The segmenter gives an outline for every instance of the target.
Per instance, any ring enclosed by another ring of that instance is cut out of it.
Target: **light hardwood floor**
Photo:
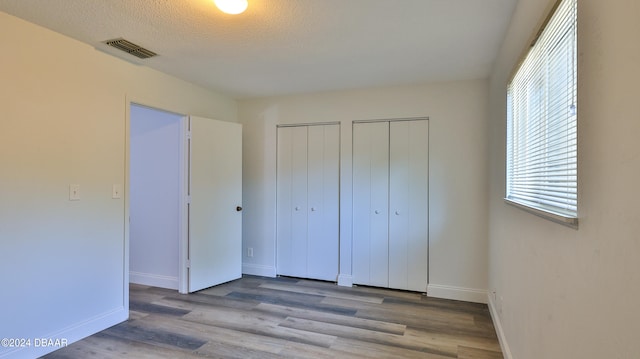
[[[130,288],[130,319],[46,356],[47,359],[68,358],[284,358],[433,358],[486,359],[503,358],[487,305],[430,298],[416,293],[366,287],[344,288],[331,283],[283,277],[273,278],[246,276],[241,279],[185,296],[171,290],[135,285]]]

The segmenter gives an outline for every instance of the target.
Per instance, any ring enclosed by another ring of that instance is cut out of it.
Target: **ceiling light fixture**
[[[248,0],[214,0],[215,5],[223,12],[229,14],[239,14],[243,12],[247,9],[248,5]]]

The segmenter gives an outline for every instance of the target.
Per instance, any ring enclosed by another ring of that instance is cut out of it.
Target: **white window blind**
[[[564,222],[572,223],[577,216],[577,33],[577,0],[562,0],[517,70],[507,88],[507,176],[506,199],[516,204],[564,218]]]

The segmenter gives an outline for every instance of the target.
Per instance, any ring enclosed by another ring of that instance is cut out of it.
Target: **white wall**
[[[282,124],[341,121],[341,207],[340,282],[347,284],[351,281],[351,216],[352,196],[351,192],[352,120],[383,119],[430,116],[430,128],[430,233],[429,291],[431,295],[486,302],[487,274],[487,255],[488,129],[488,82],[479,80],[415,86],[393,87],[239,101],[239,119],[244,125],[243,144],[244,184],[243,273],[275,275],[275,252],[276,124]],[[246,255],[246,247],[254,247],[254,257],[249,259]]]
[[[139,106],[132,105],[130,112],[130,234],[129,242],[130,254],[130,282],[178,290],[180,231],[180,204],[182,167],[181,157],[184,153],[181,149],[182,124],[181,120],[184,116]]]
[[[125,162],[127,98],[155,107],[229,121],[236,121],[236,103],[230,99],[141,66],[136,66],[98,51],[89,46],[0,12],[0,42],[8,47],[0,53],[0,193],[0,278],[2,285],[0,312],[0,338],[64,338],[73,341],[127,318],[127,237],[125,231],[126,199],[111,199],[112,184],[125,184]],[[32,348],[22,350],[0,347],[0,357],[36,357],[56,348]],[[80,184],[81,201],[69,201],[69,184]]]
[[[578,45],[579,49],[578,72],[579,229],[575,230],[537,217],[504,203],[505,115],[505,86],[509,75],[552,0],[520,0],[491,78],[490,111],[491,115],[490,264],[489,268],[490,288],[498,293],[491,303],[508,357],[521,359],[534,358],[636,358],[640,352],[640,309],[640,209],[638,205],[640,177],[640,113],[638,109],[640,74],[640,43],[637,38],[640,33],[640,2],[633,0],[578,0]]]

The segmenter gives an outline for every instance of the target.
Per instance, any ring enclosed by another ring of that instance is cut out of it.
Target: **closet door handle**
[[[297,206],[293,209],[295,209],[295,211],[299,211],[300,209],[301,208]]]
[[[374,212],[375,214],[379,214],[381,212],[379,210],[375,210]]]
[[[395,211],[396,216],[397,215],[400,215],[400,212],[399,211]]]
[[[315,207],[311,207],[311,211],[316,211]]]
[[[236,208],[236,212],[237,210],[238,212],[242,211],[243,208],[241,206],[237,206]]]

